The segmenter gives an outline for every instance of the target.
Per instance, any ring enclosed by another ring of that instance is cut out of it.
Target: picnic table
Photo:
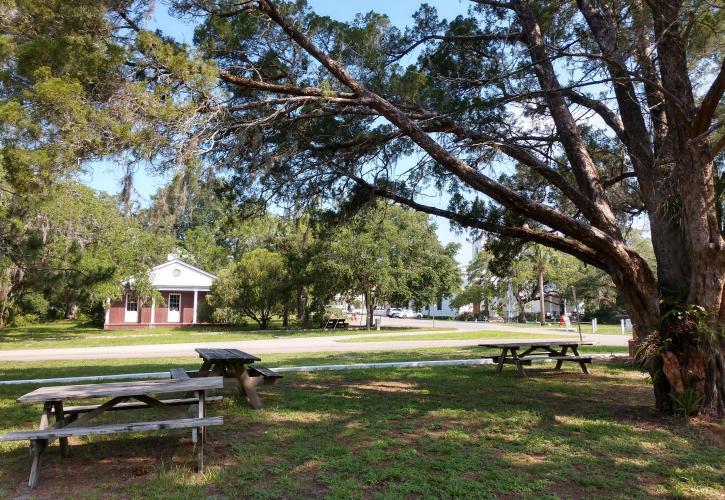
[[[554,341],[507,342],[484,344],[479,344],[479,347],[501,349],[501,354],[489,357],[498,365],[495,372],[500,373],[504,364],[516,364],[517,371],[520,376],[526,376],[523,366],[531,365],[533,360],[548,359],[557,361],[555,369],[560,370],[563,362],[577,362],[584,373],[589,373],[586,364],[591,362],[591,357],[579,355],[578,347],[584,345],[594,345],[594,342],[559,340]],[[567,350],[571,350],[572,354],[568,354]],[[524,349],[520,354],[519,349]]]
[[[273,384],[282,376],[270,369],[260,365],[249,366],[258,361],[262,361],[258,357],[236,349],[221,349],[197,348],[196,351],[204,361],[198,372],[188,373],[192,377],[220,376],[224,378],[224,386],[238,388],[241,394],[245,395],[253,408],[258,409],[263,406],[256,389],[259,385]]]
[[[32,461],[28,484],[32,489],[37,485],[41,453],[55,440],[59,439],[62,457],[67,457],[69,453],[68,437],[75,437],[130,432],[142,432],[166,429],[192,429],[192,440],[196,446],[198,470],[203,470],[204,427],[223,424],[223,417],[206,417],[205,403],[207,391],[223,387],[223,380],[219,376],[199,379],[142,381],[42,387],[24,395],[17,399],[18,403],[32,404],[44,403],[38,430],[13,432],[0,436],[0,441],[30,441]],[[166,418],[162,420],[115,424],[86,425],[91,421],[109,411],[146,409],[153,408],[163,411]],[[97,398],[108,399],[100,404],[68,407],[63,404],[68,401],[77,401]],[[161,400],[154,395],[192,392],[195,397]],[[197,416],[191,419],[178,406],[198,404]],[[128,402],[129,398],[137,401]]]
[[[320,328],[325,329],[340,329],[347,328],[348,324],[346,319],[334,318],[328,318],[330,319],[323,320],[320,324]]]

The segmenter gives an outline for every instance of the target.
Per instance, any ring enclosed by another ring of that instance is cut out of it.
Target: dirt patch
[[[716,422],[708,419],[692,418],[687,424],[698,431],[703,440],[714,446],[720,447],[725,449],[725,423],[721,422]]]
[[[324,390],[345,388],[381,392],[391,392],[414,393],[421,394],[425,392],[415,384],[407,382],[389,380],[391,381],[370,381],[365,383],[343,382],[336,382],[332,381],[328,382],[312,383],[302,383],[294,384],[295,388],[307,389]]]

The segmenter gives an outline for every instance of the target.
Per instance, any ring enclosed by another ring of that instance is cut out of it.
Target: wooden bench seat
[[[28,485],[31,489],[37,486],[39,476],[40,456],[48,445],[56,439],[60,439],[62,443],[70,437],[77,437],[97,435],[105,435],[129,432],[143,432],[173,429],[186,429],[191,428],[198,431],[210,426],[223,425],[223,416],[181,419],[115,424],[110,424],[82,427],[75,427],[71,425],[64,427],[55,427],[39,430],[21,431],[11,432],[0,436],[0,441],[17,441],[30,440],[32,460],[31,469]],[[197,464],[199,471],[203,471],[203,439],[201,443],[196,444]]]
[[[547,359],[554,360],[557,362],[555,369],[560,369],[563,362],[574,362],[578,363],[583,372],[587,374],[589,373],[588,369],[586,366],[587,362],[591,364],[592,360],[591,356],[571,355],[551,355],[543,359]],[[522,361],[522,365],[526,361],[530,362],[535,359],[542,359],[538,357],[527,357],[518,358]]]
[[[259,365],[253,365],[248,367],[248,372],[251,377],[256,377],[260,376],[271,379],[276,379],[284,377],[273,370],[266,367]]]
[[[575,362],[579,364],[583,372],[588,374],[589,372],[586,366],[587,363],[591,364],[592,360],[591,356],[572,355],[537,355],[533,356],[523,356],[516,359],[506,356],[503,361],[503,364],[517,365],[517,367],[526,366],[531,366],[533,361],[542,361],[551,360],[557,362],[555,369],[560,369],[563,362]],[[492,359],[493,363],[500,364],[501,360],[501,355],[492,355],[488,356],[482,356],[483,359]],[[523,373],[520,369],[519,374]]]
[[[169,429],[181,429],[223,425],[223,416],[212,417],[166,420],[143,422],[99,425],[84,427],[65,427],[26,431],[11,432],[0,436],[0,441],[45,440],[52,440],[60,438],[88,436],[95,435],[103,435],[126,432],[136,432],[155,431]]]
[[[152,406],[140,401],[132,401],[134,402],[120,403],[106,411],[127,410],[152,408]],[[64,407],[62,412],[66,415],[85,413],[98,409],[99,405],[84,405],[82,406],[78,406]],[[185,398],[161,400],[160,402],[170,406],[196,405],[198,402],[197,398],[189,397],[191,398]],[[219,402],[223,400],[223,396],[214,396],[205,398],[206,403]]]

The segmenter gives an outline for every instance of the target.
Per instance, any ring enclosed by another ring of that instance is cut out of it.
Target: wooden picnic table
[[[253,408],[258,409],[263,406],[255,388],[261,384],[273,384],[282,376],[267,368],[259,365],[249,366],[258,361],[262,361],[258,357],[236,349],[223,349],[197,348],[196,351],[203,360],[202,365],[198,372],[189,374],[193,377],[219,376],[224,378],[224,386],[238,388],[241,394],[245,395]]]
[[[329,318],[331,319],[323,320],[320,324],[320,328],[325,329],[341,329],[346,328],[349,326],[345,318]]]
[[[578,347],[584,345],[594,345],[595,342],[560,340],[551,341],[509,342],[479,344],[479,347],[501,349],[501,355],[490,356],[497,365],[496,372],[501,373],[504,364],[516,364],[517,371],[520,376],[527,376],[522,366],[531,365],[532,361],[539,359],[549,359],[557,361],[555,369],[560,370],[563,362],[575,362],[579,364],[583,372],[589,374],[586,363],[591,363],[591,357],[579,355]],[[571,350],[572,354],[568,354],[567,350]],[[524,349],[520,354],[519,349]]]
[[[203,468],[204,427],[212,425],[222,425],[223,417],[206,417],[205,411],[206,391],[223,387],[223,380],[219,376],[199,379],[142,381],[42,387],[17,398],[18,403],[44,403],[39,428],[31,431],[11,432],[0,437],[0,441],[30,440],[32,459],[29,485],[32,489],[37,483],[41,454],[52,441],[59,439],[62,456],[69,456],[68,438],[73,437],[130,432],[151,431],[165,429],[192,429],[192,438],[196,446],[199,471]],[[152,421],[118,424],[86,425],[108,411],[144,409],[155,408],[165,413],[166,419]],[[100,404],[72,407],[63,406],[65,402],[97,398],[107,400]],[[154,395],[193,392],[195,398],[160,400]],[[197,416],[191,419],[177,406],[198,404]],[[134,398],[136,402],[126,403]],[[54,416],[55,423],[51,424]]]

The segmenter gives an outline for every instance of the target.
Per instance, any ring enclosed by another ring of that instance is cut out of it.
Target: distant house
[[[127,291],[122,298],[111,302],[105,314],[104,328],[111,329],[163,326],[181,326],[199,323],[200,311],[206,307],[206,296],[216,278],[214,275],[180,260],[172,254],[167,261],[153,268],[150,274],[151,283],[161,294],[164,300],[164,304],[156,304],[155,300],[143,304],[132,290]]]

